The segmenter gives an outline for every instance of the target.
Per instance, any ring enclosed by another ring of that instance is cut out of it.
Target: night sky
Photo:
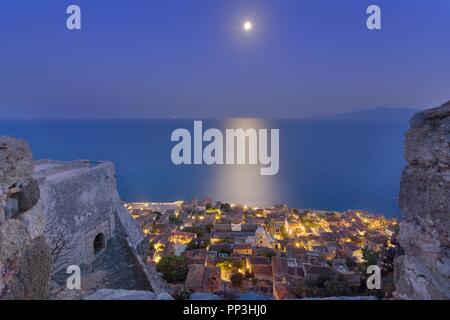
[[[2,0],[0,6],[0,118],[113,118],[232,117],[243,116],[276,118],[289,117],[306,117],[317,114],[336,113],[380,107],[430,108],[450,99],[450,1],[446,0],[326,0],[127,0],[57,0]],[[382,10],[382,31],[369,31],[366,27],[366,8],[371,4],[379,4]],[[80,5],[82,12],[82,31],[69,31],[66,27],[66,7],[71,4]],[[253,22],[253,30],[245,33],[241,25],[247,19]]]

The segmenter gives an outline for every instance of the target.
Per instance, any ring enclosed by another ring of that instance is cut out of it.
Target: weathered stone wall
[[[90,264],[95,260],[94,245],[94,238],[101,233],[104,235],[105,244],[116,235],[116,219],[121,225],[123,236],[128,238],[135,249],[142,241],[143,237],[138,227],[122,204],[116,188],[114,164],[107,162],[92,162],[83,160],[68,162],[44,160],[36,162],[34,177],[38,180],[41,191],[41,199],[48,222],[45,231],[52,249],[63,241],[65,248],[64,253],[59,256],[54,265],[65,267],[71,264]]]
[[[105,161],[97,162],[82,160],[67,162],[48,160],[35,161],[34,177],[38,181],[41,191],[41,201],[46,217],[45,235],[51,251],[53,259],[50,286],[52,299],[78,299],[93,289],[112,286],[127,289],[147,289],[151,287],[140,264],[136,263],[138,250],[143,240],[143,236],[139,228],[129,213],[124,207],[116,188],[115,169],[113,164]],[[66,270],[69,265],[78,265],[82,270],[82,284],[88,284],[83,279],[87,279],[96,274],[96,285],[83,285],[82,291],[77,294],[64,289],[67,278]],[[95,250],[94,241],[100,234],[103,238],[104,250]]]
[[[450,299],[450,240],[449,236],[450,226],[450,101],[440,107],[424,111],[414,115],[410,122],[412,128],[406,133],[405,148],[405,156],[408,163],[403,173],[399,198],[399,203],[404,215],[400,225],[399,239],[405,255],[396,258],[395,269],[396,297],[402,299]]]
[[[37,182],[31,177],[33,169],[31,150],[25,141],[6,137],[0,137],[0,299],[44,299],[47,295],[48,284],[51,262],[49,249],[43,236],[45,222],[45,218],[39,198],[40,193]]]
[[[34,177],[38,180],[41,192],[41,199],[47,222],[45,228],[46,238],[52,252],[58,251],[53,256],[53,273],[65,270],[70,265],[90,264],[95,260],[94,245],[94,238],[102,233],[106,244],[115,233],[113,202],[110,189],[110,179],[113,179],[108,169],[109,163],[92,164],[86,161],[65,162],[51,161],[36,161]]]
[[[46,160],[33,162],[31,152],[25,141],[6,137],[0,137],[0,299],[79,299],[100,288],[123,288],[131,290],[150,290],[151,286],[146,267],[138,254],[143,241],[143,236],[138,226],[124,207],[117,192],[114,165],[109,162],[92,162],[84,160],[69,162]],[[66,272],[68,265],[78,265],[82,270],[81,290],[70,290],[65,286],[68,276]]]

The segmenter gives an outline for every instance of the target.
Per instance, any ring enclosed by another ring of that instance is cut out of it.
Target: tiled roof
[[[287,259],[283,257],[272,257],[272,266],[273,274],[278,276],[282,276],[286,274],[287,272]]]
[[[273,274],[271,265],[254,265],[253,270],[255,277],[261,276],[268,277],[272,277]]]
[[[306,274],[311,274],[324,275],[328,276],[334,274],[334,270],[330,267],[326,266],[320,266],[308,264],[303,264]]]
[[[243,243],[245,244],[238,244],[234,245],[233,249],[242,250],[247,250],[251,249],[251,244]]]
[[[271,265],[270,259],[266,257],[256,256],[250,256],[249,258],[248,256],[248,261],[253,265]]]

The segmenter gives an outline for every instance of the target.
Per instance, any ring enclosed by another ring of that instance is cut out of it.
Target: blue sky
[[[370,0],[212,0],[76,0],[68,1],[4,0],[0,5],[0,118],[110,118],[229,117],[243,116],[276,118],[289,117],[305,117],[316,114],[345,112],[376,107],[399,107],[426,108],[436,106],[450,98],[450,0]],[[66,30],[66,7],[71,4],[80,5],[82,12],[82,31]],[[369,31],[366,27],[366,8],[372,3],[382,8],[382,31]],[[242,24],[247,18],[253,22],[255,28],[249,33],[242,32]]]

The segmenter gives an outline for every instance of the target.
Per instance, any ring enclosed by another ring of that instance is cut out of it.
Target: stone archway
[[[96,255],[100,252],[105,248],[105,237],[103,233],[98,233],[95,238],[93,243],[94,253]]]

